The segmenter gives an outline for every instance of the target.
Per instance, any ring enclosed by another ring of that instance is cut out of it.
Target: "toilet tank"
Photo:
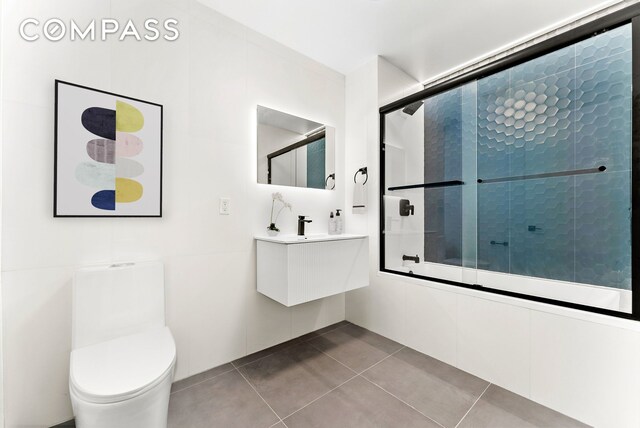
[[[72,348],[75,349],[143,331],[155,327],[163,327],[165,322],[164,278],[163,265],[159,262],[136,262],[86,268],[76,271],[73,282],[72,317]]]

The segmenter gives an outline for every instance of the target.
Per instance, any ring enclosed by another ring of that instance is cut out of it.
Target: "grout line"
[[[230,368],[230,369],[207,378],[195,383],[180,389],[171,392],[170,395],[180,392],[201,384],[208,381],[220,376],[228,373],[236,369],[234,365],[231,362],[232,368]],[[186,378],[176,382],[180,382],[190,378]],[[196,375],[198,374],[194,375],[192,376],[198,376]]]
[[[312,344],[309,345],[319,351],[323,354],[332,359],[356,374],[360,375],[391,357],[405,348],[407,347],[403,345],[400,348],[382,359],[381,360],[359,372],[357,372],[350,367],[340,361],[321,349]]]
[[[281,422],[282,423],[286,426],[287,426],[282,419],[269,404],[262,396],[253,385],[244,375],[241,371],[236,368],[235,370],[236,370],[255,392],[276,416],[279,420],[279,421],[274,424],[274,425]]]
[[[290,339],[289,341],[283,343],[291,342],[291,344],[280,349],[274,351],[264,356],[254,360],[241,365],[237,365],[232,360],[231,364],[236,368],[240,368],[245,366],[256,362],[273,355],[279,352],[289,348],[293,346],[308,342],[324,335],[342,328],[347,326],[349,324],[344,324],[346,325],[339,326],[316,336],[311,337],[305,340],[295,341],[297,338]],[[277,344],[273,346],[278,346],[282,344]],[[261,352],[260,350],[256,352]]]
[[[287,419],[288,418],[314,403],[342,386],[348,382],[354,379],[359,376],[357,373],[351,377],[335,387],[318,397],[305,405],[299,409],[295,411],[283,418],[283,419]],[[349,369],[352,371],[354,370]]]
[[[366,371],[377,365],[394,355],[398,352],[405,348],[405,346],[403,346],[399,349],[391,354],[387,355],[386,357],[369,367],[359,373],[344,364],[335,358],[314,346],[315,345],[310,344],[313,348],[317,350],[323,354],[337,362],[349,370],[354,373],[354,375],[340,384],[318,397],[285,417],[282,419],[286,419],[310,405],[320,399],[332,392],[348,382],[359,376]]]
[[[384,358],[371,366],[365,369],[358,373],[358,375],[362,375],[362,374],[376,366],[389,358],[393,356],[402,350],[406,348],[406,346],[402,346],[401,348],[394,352],[388,355]]]
[[[454,428],[457,428],[471,411],[484,394],[492,384],[490,382],[489,384],[474,402],[472,405],[462,418]]]
[[[361,378],[365,379],[365,380],[386,393],[403,403],[434,423],[443,428],[445,428],[443,425],[438,422],[422,412],[412,405],[401,399],[395,395],[369,379],[367,377],[360,375]]]
[[[335,358],[317,347],[312,344],[308,344],[311,346],[315,349],[320,352],[324,355],[335,361],[352,372],[356,375],[360,374],[358,373],[354,370]]]

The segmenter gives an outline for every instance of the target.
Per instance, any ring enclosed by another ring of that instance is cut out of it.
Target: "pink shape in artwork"
[[[141,152],[143,147],[143,142],[139,138],[134,135],[128,133],[122,132],[116,132],[116,157],[131,157],[135,156]]]

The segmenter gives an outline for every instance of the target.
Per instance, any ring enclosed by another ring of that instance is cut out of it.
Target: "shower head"
[[[407,105],[404,109],[403,107],[402,112],[407,114],[411,116],[423,105],[423,101],[417,101],[417,102]]]

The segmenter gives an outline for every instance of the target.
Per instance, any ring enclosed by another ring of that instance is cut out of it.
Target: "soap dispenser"
[[[335,217],[334,219],[334,214],[332,211],[330,214],[328,225],[328,233],[329,235],[333,235],[337,233],[337,223]]]
[[[336,212],[336,216],[335,220],[336,224],[336,234],[342,234],[344,230],[344,227],[343,218],[340,213],[342,210],[337,208]]]

